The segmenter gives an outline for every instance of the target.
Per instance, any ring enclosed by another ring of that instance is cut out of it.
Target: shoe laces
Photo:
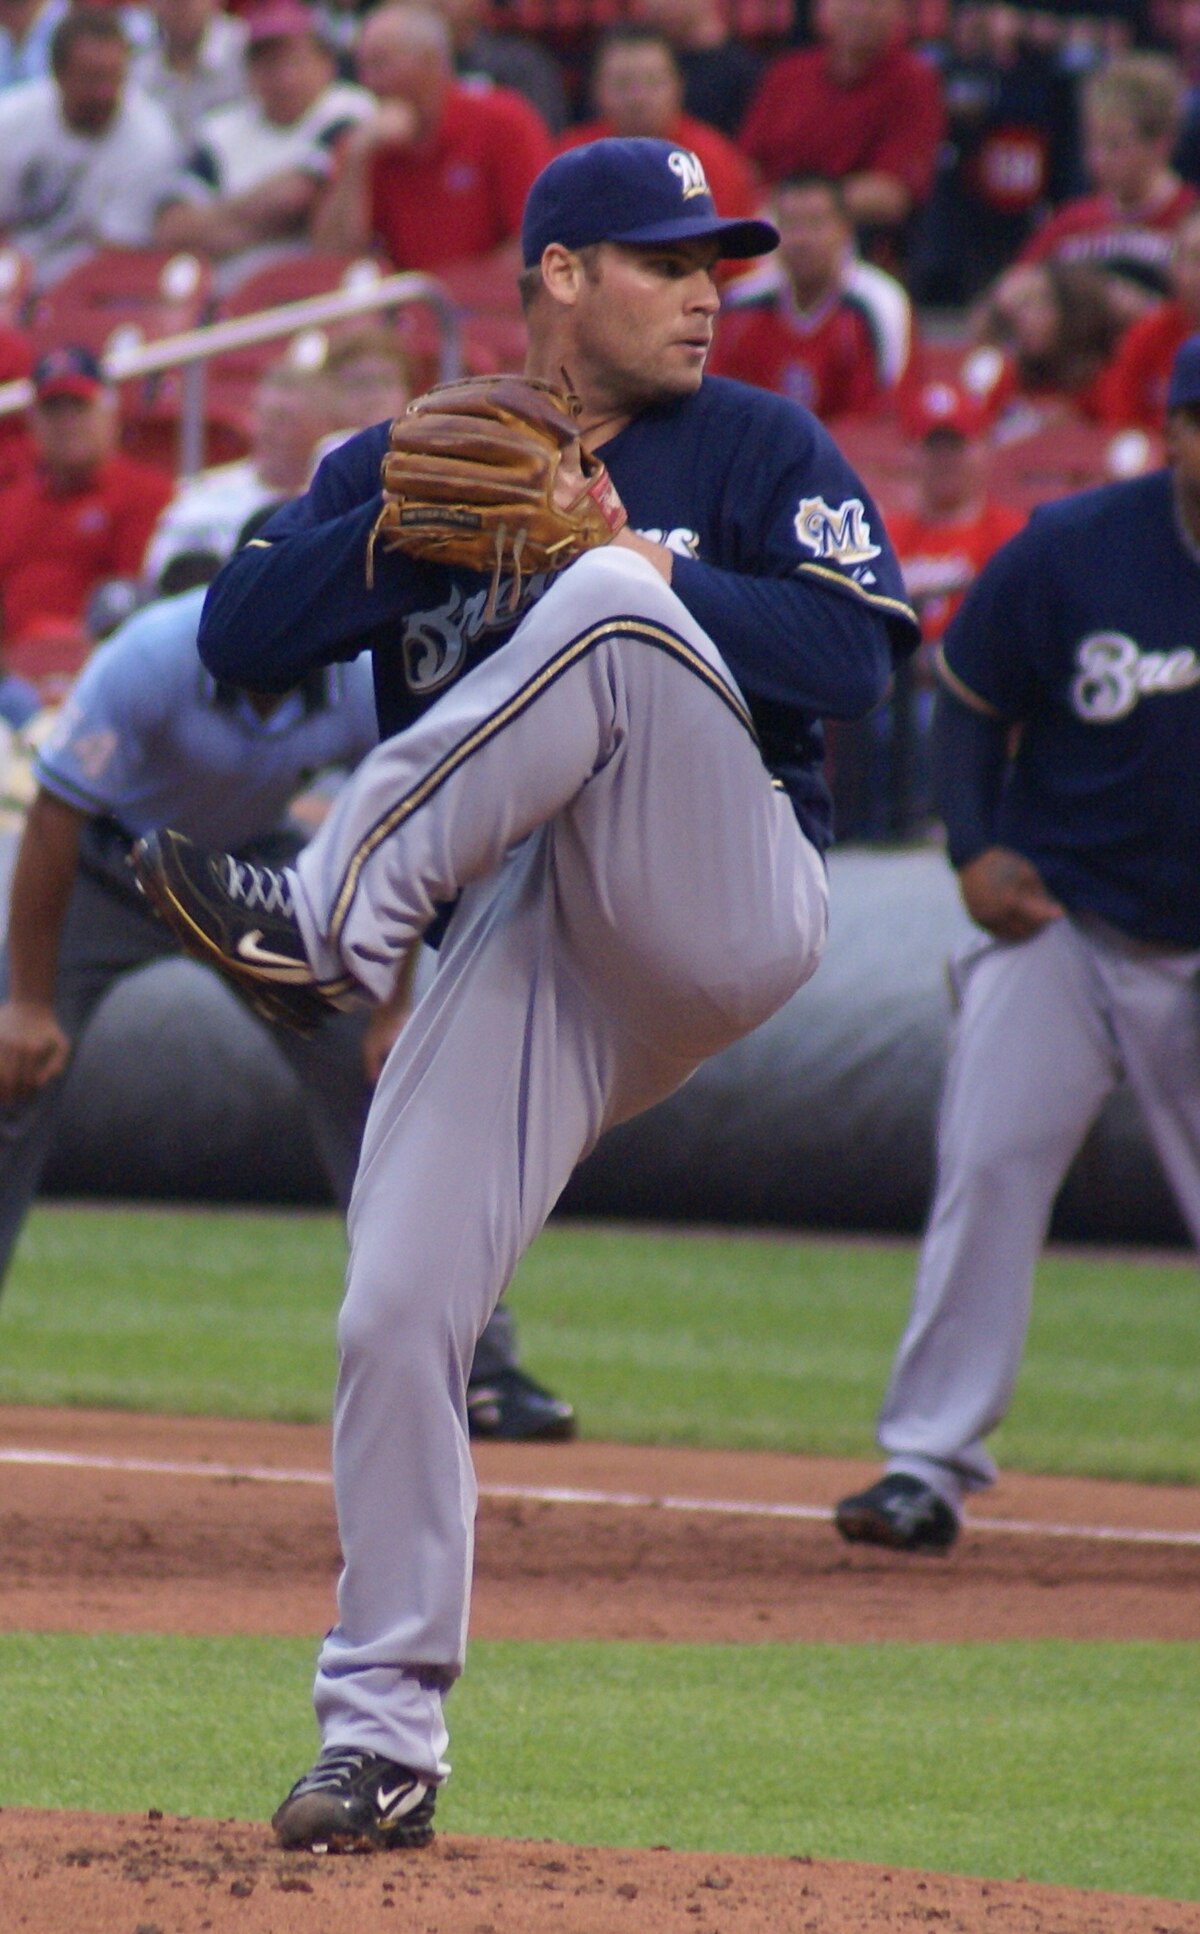
[[[293,899],[286,875],[282,872],[239,860],[232,855],[224,855],[223,860],[224,888],[229,897],[251,912],[258,910],[290,920],[293,916]]]
[[[321,1753],[318,1760],[300,1784],[311,1790],[338,1789],[358,1776],[368,1764],[380,1756],[366,1750],[350,1748],[330,1748]]]

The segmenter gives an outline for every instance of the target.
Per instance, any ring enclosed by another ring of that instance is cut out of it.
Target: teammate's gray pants
[[[827,924],[824,868],[764,768],[733,684],[714,647],[645,559],[612,549],[584,557],[560,577],[505,646],[446,692],[419,722],[369,755],[296,865],[305,935],[315,970],[330,981],[346,971],[381,989],[436,901],[465,886],[434,981],[389,1060],[372,1104],[350,1216],[351,1247],[334,1416],[333,1475],[344,1564],[337,1625],[323,1644],[315,1701],[325,1743],[368,1747],[435,1778],[446,1772],[442,1699],[464,1662],[476,1492],[464,1413],[464,1383],[476,1336],[575,1166],[605,1128],[671,1093],[700,1062],[775,1012],[816,968]]]
[[[61,934],[54,1003],[58,1021],[74,1047],[104,996],[120,978],[157,960],[179,956],[175,938],[129,890],[129,898],[80,871],[72,889]],[[342,1213],[348,1209],[369,1098],[361,1058],[362,1016],[336,1015],[307,1038],[260,1023],[297,1078],[311,1134]],[[0,1107],[0,1281],[2,1285],[49,1152],[60,1113],[63,1083],[60,1078],[24,1103]],[[506,1306],[496,1309],[478,1346],[471,1376],[484,1381],[516,1363],[516,1333]],[[8,997],[7,952],[0,959],[0,1001]]]
[[[956,1507],[965,1491],[986,1487],[997,1473],[981,1442],[1007,1412],[1024,1345],[1033,1273],[1059,1187],[1090,1125],[1122,1073],[1127,1077],[1192,1236],[1200,1243],[1200,1004],[1195,983],[1200,954],[1150,950],[1095,923],[1062,918],[1021,944],[981,940],[969,945],[955,967],[960,1000],[939,1119],[936,1191],[918,1263],[912,1306],[881,1412],[877,1435],[890,1469],[919,1476]]]

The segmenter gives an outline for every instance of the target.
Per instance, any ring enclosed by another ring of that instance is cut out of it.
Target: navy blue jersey
[[[824,429],[799,405],[731,381],[709,377],[695,396],[646,409],[601,450],[634,529],[666,543],[677,556],[672,588],[718,646],[750,707],[769,768],[787,788],[806,833],[822,847],[829,837],[829,800],[823,781],[820,717],[860,717],[882,698],[894,659],[914,649],[918,633],[880,516]],[[386,424],[351,439],[325,458],[307,495],[278,513],[252,545],[229,562],[210,590],[200,641],[202,657],[217,676],[268,690],[291,684],[311,665],[373,649],[380,733],[400,731],[453,679],[503,642],[546,579],[529,581],[515,617],[485,623],[488,581],[476,574],[415,563],[398,552],[377,556],[373,588],[365,583],[366,542],[379,507],[379,466],[387,444]]]
[[[986,566],[946,634],[943,669],[951,692],[1021,727],[1018,748],[988,809],[994,842],[1018,850],[1035,864],[1053,895],[1074,912],[1090,911],[1141,940],[1200,946],[1200,564],[1179,533],[1169,472],[1160,472],[1046,505]],[[955,838],[953,800],[944,802],[951,843]]]

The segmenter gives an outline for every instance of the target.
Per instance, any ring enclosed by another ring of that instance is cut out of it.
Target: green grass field
[[[527,1362],[575,1400],[586,1434],[602,1439],[870,1456],[874,1416],[909,1297],[914,1247],[730,1236],[707,1238],[575,1225],[567,1219],[547,1230],[525,1260],[511,1295]],[[0,1306],[0,1401],[113,1405],[137,1409],[317,1420],[329,1414],[333,1327],[344,1259],[342,1229],[334,1216],[45,1208],[31,1217]],[[1191,1266],[1058,1252],[1039,1267],[1029,1348],[1012,1413],[994,1441],[1001,1462],[1024,1470],[1200,1483],[1195,1374],[1200,1358],[1200,1298]]]
[[[438,1815],[449,1831],[832,1857],[1200,1899],[1194,1828],[1200,1800],[1200,1645],[658,1646],[567,1644],[477,1646],[451,1705],[455,1773]],[[912,1247],[661,1234],[560,1223],[538,1241],[513,1291],[527,1362],[576,1401],[587,1436],[870,1456],[873,1417],[908,1297]],[[343,1237],[334,1217],[43,1208],[31,1221],[0,1308],[0,1401],[115,1405],[134,1409],[318,1419],[328,1412]],[[314,1646],[286,1641],[0,1635],[0,1804],[265,1817],[314,1746],[307,1690]],[[995,1445],[1002,1462],[1017,1468],[1200,1483],[1194,1397],[1200,1318],[1194,1271],[1177,1262],[1056,1254],[1043,1262],[1018,1400]]]
[[[444,1831],[598,1844],[808,1855],[1185,1898],[1196,1897],[1195,1810],[1200,1754],[1195,1728],[1178,1722],[1200,1697],[1198,1648],[1177,1645],[799,1646],[530,1645],[476,1644],[450,1706],[455,1771],[437,1810]],[[308,1694],[313,1647],[298,1641],[0,1635],[0,1804],[264,1819],[315,1750]]]

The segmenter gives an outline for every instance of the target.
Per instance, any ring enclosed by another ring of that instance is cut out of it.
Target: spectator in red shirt
[[[850,215],[859,229],[897,232],[930,192],[945,121],[938,78],[932,66],[904,45],[905,0],[817,0],[815,23],[820,45],[780,57],[770,66],[756,92],[741,131],[740,145],[769,183],[793,175],[822,174],[842,181]]]
[[[1185,216],[1176,231],[1170,267],[1172,298],[1134,323],[1124,335],[1104,380],[1104,419],[1115,428],[1136,428],[1152,433],[1163,431],[1165,423],[1165,402],[1170,371],[1179,347],[1186,338],[1200,330],[1200,207]]]
[[[1196,190],[1184,183],[1169,163],[1184,112],[1182,78],[1175,64],[1163,56],[1145,54],[1120,57],[1089,78],[1083,90],[1084,158],[1095,192],[1068,202],[1041,226],[1020,253],[1020,264],[1053,260],[1096,267],[1106,275],[1128,321],[1166,293],[1172,235],[1182,217],[1197,200]]]
[[[38,462],[30,474],[0,492],[0,594],[6,662],[14,673],[70,673],[78,668],[89,642],[83,628],[84,610],[93,591],[107,579],[137,579],[148,536],[172,491],[171,477],[119,453],[116,394],[104,384],[96,359],[82,349],[67,347],[44,354],[33,370],[35,400],[29,417]]]
[[[901,567],[908,599],[920,618],[925,656],[937,646],[969,587],[991,555],[1020,529],[1024,521],[1020,512],[989,497],[986,488],[986,411],[959,387],[943,382],[930,382],[919,390],[905,418],[917,445],[913,508],[889,515],[886,526]]]
[[[934,685],[932,665],[941,637],[968,587],[992,553],[1022,527],[1023,516],[986,496],[985,411],[958,386],[936,381],[920,388],[905,418],[916,440],[915,499],[912,511],[888,513],[887,529],[901,566],[906,592],[922,623],[921,653],[898,669],[890,699],[859,726],[836,727],[831,734],[832,776],[842,838],[912,835],[935,824],[935,805],[930,747]]]
[[[475,88],[455,81],[449,28],[438,13],[423,7],[391,0],[364,18],[355,54],[358,80],[378,98],[375,112],[345,135],[336,154],[334,179],[312,225],[314,245],[356,254],[378,245],[399,269],[435,271],[454,261],[491,255],[518,237],[526,192],[552,153],[548,131],[529,102],[506,87]]]
[[[911,307],[904,289],[890,275],[855,258],[853,229],[839,184],[817,178],[780,182],[771,200],[771,217],[782,238],[775,258],[731,288],[718,324],[711,369],[793,398],[825,420],[877,413],[904,377],[909,363],[912,339]]]
[[[716,129],[683,111],[683,81],[674,51],[666,35],[651,27],[632,25],[613,28],[601,42],[593,68],[592,95],[597,118],[570,129],[559,143],[560,148],[579,146],[604,137],[664,139],[695,154],[703,167],[718,212],[723,215],[753,217],[758,206],[754,176],[743,155]]]

